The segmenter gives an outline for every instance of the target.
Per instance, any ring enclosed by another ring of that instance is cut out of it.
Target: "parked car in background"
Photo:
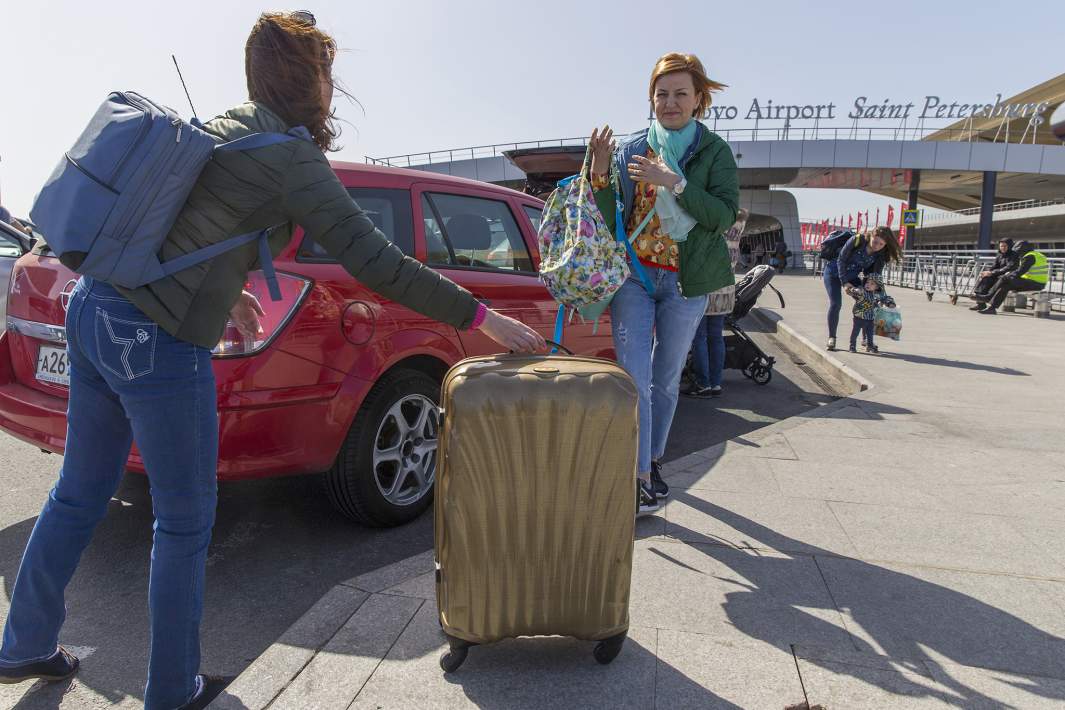
[[[10,287],[10,280],[15,261],[30,250],[32,241],[26,234],[5,222],[0,221],[0,332],[5,328],[7,295]]]
[[[459,332],[386,300],[359,284],[310,239],[299,232],[275,262],[284,299],[272,302],[259,272],[252,275],[246,288],[258,295],[265,311],[264,333],[252,342],[230,327],[215,350],[220,426],[219,480],[230,480],[326,472],[328,496],[340,511],[360,523],[377,526],[397,525],[415,518],[430,504],[435,475],[440,383],[448,368],[462,358],[498,352],[498,346],[480,332]],[[400,249],[451,278],[496,310],[528,323],[550,338],[558,308],[537,277],[536,227],[544,203],[528,195],[484,183],[423,172],[335,162],[335,170],[356,201]],[[77,277],[40,247],[17,261],[7,315],[8,332],[0,336],[0,429],[48,451],[63,452],[68,377],[63,316]],[[609,320],[605,316],[596,334],[590,324],[574,324],[566,330],[565,344],[577,353],[613,358]],[[135,447],[128,464],[133,471],[144,471]]]

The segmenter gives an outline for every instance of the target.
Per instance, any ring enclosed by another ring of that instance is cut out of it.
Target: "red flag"
[[[865,212],[865,221],[866,227],[868,230],[869,223],[870,221],[868,208]]]
[[[900,216],[899,241],[900,246],[904,246],[905,244],[907,233],[907,228],[903,223]],[[906,203],[901,203],[900,210],[900,215],[902,214],[902,210],[906,209]]]
[[[853,213],[852,213],[848,215],[848,217],[847,228],[850,229],[853,225],[854,217]]]
[[[880,212],[880,208],[878,206],[876,213],[876,227],[879,227]]]
[[[857,220],[856,231],[861,233],[862,229],[862,213],[863,212],[859,211],[857,216]]]
[[[886,225],[890,228],[892,227],[894,219],[894,209],[893,205],[889,205],[887,210]]]

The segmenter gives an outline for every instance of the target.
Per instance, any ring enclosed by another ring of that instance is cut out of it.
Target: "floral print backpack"
[[[538,243],[541,260],[540,276],[547,289],[560,305],[560,319],[567,307],[592,320],[596,320],[629,276],[630,270],[626,257],[628,243],[616,239],[606,224],[594,198],[589,175],[590,151],[586,154],[580,174],[561,180],[554,192],[548,197],[538,234]]]

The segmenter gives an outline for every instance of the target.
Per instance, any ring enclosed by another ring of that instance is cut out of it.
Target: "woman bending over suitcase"
[[[258,303],[241,289],[257,256],[254,243],[131,292],[83,277],[71,299],[66,323],[72,372],[65,459],[58,479],[33,530],[14,587],[0,654],[0,683],[29,679],[62,680],[76,673],[79,661],[57,643],[64,616],[64,591],[121,478],[134,436],[147,468],[156,519],[149,588],[151,633],[145,705],[147,710],[204,707],[219,688],[198,674],[205,561],[215,515],[218,430],[211,352],[231,318],[245,334],[254,335],[258,328]],[[478,328],[505,348],[525,352],[544,348],[544,340],[527,326],[485,308],[456,284],[402,254],[350,197],[325,158],[336,137],[332,111],[334,42],[307,12],[261,15],[246,44],[246,69],[250,100],[206,124],[206,130],[224,142],[257,132],[285,132],[293,126],[305,126],[312,140],[296,140],[244,151],[217,153],[206,166],[161,251],[165,261],[232,235],[280,224],[297,224],[361,282],[393,301],[459,329]],[[117,347],[97,347],[102,333],[132,324],[138,334]],[[276,256],[291,237],[290,228],[276,229],[270,245]],[[136,371],[122,364],[135,359]]]
[[[625,226],[636,255],[632,274],[610,303],[613,337],[618,360],[635,381],[639,391],[639,440],[637,496],[641,515],[654,512],[670,490],[662,478],[660,460],[664,454],[678,398],[680,377],[693,336],[706,310],[708,293],[734,283],[728,249],[722,233],[737,220],[738,186],[735,160],[727,143],[697,120],[707,114],[712,92],[725,86],[708,78],[701,61],[693,55],[670,53],[660,58],[652,71],[648,92],[656,116],[650,129],[634,134],[615,147],[610,126],[593,131],[591,138],[593,185],[598,205],[612,231],[615,227],[615,191],[610,173],[616,174],[620,188]]]

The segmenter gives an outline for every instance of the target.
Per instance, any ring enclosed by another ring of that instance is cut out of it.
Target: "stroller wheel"
[[[752,374],[752,378],[755,383],[759,385],[764,385],[770,382],[772,375],[772,371],[770,367],[760,365],[755,368]]]
[[[743,368],[742,374],[749,379],[753,379],[756,367],[758,367],[756,363],[752,362]]]

